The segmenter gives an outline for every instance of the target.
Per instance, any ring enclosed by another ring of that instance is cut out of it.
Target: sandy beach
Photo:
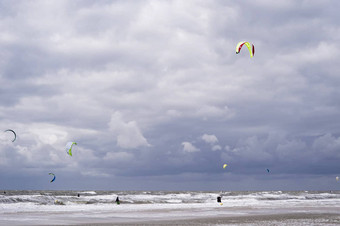
[[[190,219],[174,220],[167,220],[159,221],[161,220],[149,221],[137,221],[126,223],[122,222],[110,223],[98,223],[80,224],[83,225],[95,225],[99,226],[118,225],[184,225],[264,225],[262,226],[271,225],[340,225],[340,214],[308,213],[291,213],[289,214],[280,214],[260,215],[219,217],[195,218]]]
[[[340,225],[340,209],[324,207],[320,208],[249,208],[232,208],[228,207],[224,208],[211,207],[202,209],[190,208],[175,209],[171,208],[159,208],[147,209],[147,207],[142,209],[131,211],[127,210],[121,211],[109,210],[83,211],[39,212],[31,212],[12,214],[5,216],[0,219],[0,225],[94,225],[100,226],[115,225]]]

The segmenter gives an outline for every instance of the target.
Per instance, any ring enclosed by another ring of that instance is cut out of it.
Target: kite
[[[246,45],[249,51],[251,59],[254,55],[255,51],[254,45],[248,42],[246,42],[242,41],[244,42],[239,42],[236,47],[236,54],[238,54],[241,50],[244,45]]]
[[[71,157],[72,155],[72,149],[73,145],[77,145],[77,143],[75,142],[68,142],[66,145],[65,150],[66,148],[67,155],[68,153]]]
[[[8,129],[3,132],[12,132],[14,135],[14,139],[11,141],[14,142],[15,141],[17,136],[16,135],[15,131],[12,130],[12,129]]]
[[[224,170],[227,166],[227,164],[224,164],[223,166]]]
[[[54,182],[56,177],[55,174],[51,173],[49,173],[49,175],[53,175],[53,179],[49,182]]]

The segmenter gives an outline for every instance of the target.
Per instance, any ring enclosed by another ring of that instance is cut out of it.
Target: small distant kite
[[[254,55],[255,51],[254,45],[248,42],[246,42],[242,41],[244,42],[239,42],[236,47],[236,54],[238,54],[241,50],[244,45],[246,45],[249,51],[251,59]]]
[[[266,169],[269,174],[270,170],[268,169]]]
[[[14,139],[11,141],[14,142],[15,141],[17,136],[16,135],[15,131],[11,129],[8,129],[3,132],[12,132],[14,135]]]
[[[75,142],[68,142],[66,145],[65,150],[66,148],[66,153],[70,155],[71,157],[72,155],[72,149],[73,145],[77,145],[77,143]]]
[[[227,164],[224,164],[223,167],[224,170],[227,166]]]
[[[336,180],[339,181],[339,177],[337,175]]]
[[[49,182],[54,182],[56,178],[56,177],[54,173],[49,173],[49,175],[53,175],[53,179]]]

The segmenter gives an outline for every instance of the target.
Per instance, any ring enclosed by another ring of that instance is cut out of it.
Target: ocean
[[[8,190],[0,193],[0,225],[77,225],[86,224],[90,225],[111,224],[156,224],[165,224],[172,225],[174,219],[180,226],[182,221],[184,226],[192,222],[208,220],[206,225],[231,225],[226,221],[234,218],[233,222],[238,226],[237,219],[245,224],[244,220],[250,217],[292,215],[296,222],[291,221],[293,217],[283,218],[290,221],[291,225],[302,225],[298,223],[311,221],[307,215],[313,215],[312,219],[317,220],[315,226],[322,221],[327,221],[329,225],[340,224],[340,191],[210,191],[87,191],[26,191]],[[221,203],[216,202],[218,195],[222,197]],[[261,221],[261,225],[266,225],[262,218],[256,219]],[[120,201],[118,206],[115,201],[118,196]],[[268,225],[277,219],[269,219]],[[214,222],[220,218],[220,223]]]

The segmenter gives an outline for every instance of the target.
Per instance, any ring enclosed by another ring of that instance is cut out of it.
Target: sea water
[[[339,213],[340,209],[340,191],[217,191],[208,192],[204,191],[88,191],[12,191],[4,191],[0,196],[0,224],[4,225],[49,224],[76,224],[92,222],[102,223],[113,222],[123,222],[138,218],[143,219],[184,219],[190,217],[205,217],[224,216],[229,215],[234,216],[252,214],[270,213],[274,211],[287,212],[297,211],[304,212],[312,212]],[[217,197],[222,195],[222,203],[217,203]],[[120,200],[120,206],[114,202],[118,196]]]

